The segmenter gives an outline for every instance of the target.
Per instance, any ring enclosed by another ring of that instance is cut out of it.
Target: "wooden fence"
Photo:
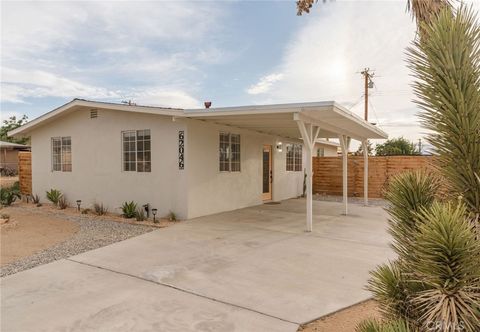
[[[432,156],[394,156],[376,157],[369,157],[368,183],[369,185],[368,196],[374,198],[379,198],[383,197],[383,192],[387,185],[389,178],[398,173],[408,170],[423,168],[431,168]],[[342,157],[313,157],[313,193],[331,195],[342,195]],[[348,156],[348,196],[363,197],[363,184],[364,156]]]
[[[22,194],[32,194],[32,179],[31,156],[31,152],[25,151],[20,151],[18,154],[18,174],[19,180],[20,190]]]

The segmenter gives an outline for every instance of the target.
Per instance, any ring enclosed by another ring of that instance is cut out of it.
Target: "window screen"
[[[145,130],[129,131],[122,132],[123,160],[123,171],[151,172],[151,135],[149,129],[145,129]]]
[[[56,137],[51,139],[52,153],[52,171],[56,171],[71,172],[72,170],[72,156],[71,141],[71,137]]]
[[[219,136],[219,167],[220,171],[240,172],[241,167],[241,155],[240,134],[235,134],[225,133],[221,132]]]

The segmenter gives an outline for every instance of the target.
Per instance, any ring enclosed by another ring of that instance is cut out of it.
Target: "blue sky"
[[[32,119],[76,97],[81,98],[117,102],[130,99],[139,104],[179,107],[202,107],[203,101],[210,100],[214,106],[225,106],[272,103],[335,100],[343,104],[359,115],[363,114],[361,69],[366,66],[376,70],[375,88],[371,90],[371,119],[392,136],[404,136],[413,140],[421,137],[422,131],[416,123],[416,107],[412,102],[411,79],[404,62],[406,49],[415,34],[415,26],[405,8],[405,1],[339,1],[316,4],[311,14],[298,17],[293,1],[200,1],[168,2],[164,1],[136,2],[123,1],[105,2],[2,2],[1,101],[2,118],[15,114],[26,114]]]

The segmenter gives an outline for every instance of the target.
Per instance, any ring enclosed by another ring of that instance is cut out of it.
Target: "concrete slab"
[[[369,298],[370,294],[364,289],[370,269],[394,256],[387,244],[389,238],[386,232],[386,216],[381,208],[354,206],[349,216],[340,216],[340,203],[324,202],[313,202],[317,213],[314,222],[314,232],[310,234],[304,232],[304,200],[290,200],[278,205],[267,205],[239,210],[191,220],[178,226],[152,233],[98,250],[89,252],[72,258],[73,260],[133,275],[137,277],[180,288],[196,294],[240,306],[291,322],[303,323]]]
[[[380,208],[350,205],[350,216],[342,216],[340,203],[314,201],[314,233],[305,233],[305,200],[288,200],[279,205],[264,205],[195,219],[73,257],[68,261],[60,261],[7,277],[2,280],[2,331],[154,331],[296,331],[298,325],[366,299],[371,295],[364,290],[370,269],[394,256],[387,244],[389,237],[386,231],[386,213]]]
[[[2,279],[2,317],[1,330],[5,332],[54,331],[182,331],[264,331],[292,332],[297,330],[297,325],[254,312],[194,295],[188,293],[135,278],[66,260],[62,260],[13,275]]]

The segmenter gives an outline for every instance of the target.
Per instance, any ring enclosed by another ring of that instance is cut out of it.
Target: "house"
[[[31,148],[26,145],[14,143],[10,142],[0,141],[0,169],[2,170],[2,174],[7,173],[18,174],[18,151],[27,151]]]
[[[311,159],[314,147],[321,143],[320,139],[340,138],[341,146],[347,148],[347,136],[362,141],[373,138],[387,138],[384,132],[333,102],[325,102],[194,109],[181,109],[118,104],[76,99],[10,132],[12,136],[30,137],[32,150],[32,192],[45,198],[45,192],[52,188],[60,189],[71,203],[81,199],[83,207],[96,202],[105,204],[112,211],[118,209],[124,201],[132,201],[158,209],[158,215],[165,215],[171,210],[184,219],[261,204],[266,201],[277,201],[300,196],[303,190],[304,170],[307,174],[307,188],[311,188]],[[307,228],[311,226],[311,195],[307,195],[307,213],[310,201],[310,213],[307,217]],[[330,141],[324,148],[332,146]]]

